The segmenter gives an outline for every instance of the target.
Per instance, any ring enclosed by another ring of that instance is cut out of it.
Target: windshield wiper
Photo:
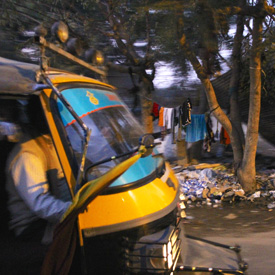
[[[94,163],[87,168],[89,169],[96,166],[110,161],[115,160],[119,158],[133,154],[137,152],[139,148],[138,146],[137,148],[131,151],[121,154],[113,156],[110,157]]]
[[[126,156],[136,153],[139,149],[141,145],[144,145],[147,150],[147,152],[141,157],[145,157],[151,154],[152,153],[152,149],[157,145],[161,144],[160,142],[156,143],[154,143],[154,138],[153,136],[149,134],[146,134],[141,137],[140,136],[139,146],[133,150],[128,152],[113,156],[102,160],[94,163],[87,168],[88,169],[89,169],[98,165]]]

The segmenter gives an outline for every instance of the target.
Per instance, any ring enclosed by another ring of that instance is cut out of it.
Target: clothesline
[[[172,142],[175,143],[175,131],[185,131],[185,141],[189,143],[197,142],[197,141],[201,140],[205,141],[203,146],[205,150],[210,151],[211,145],[212,143],[217,141],[220,136],[220,144],[230,144],[230,140],[228,135],[222,127],[218,128],[218,123],[217,128],[216,135],[214,135],[212,128],[211,112],[203,114],[191,114],[192,106],[191,102],[188,98],[182,105],[175,108],[169,108],[160,106],[154,103],[152,112],[154,119],[158,119],[158,126],[160,126],[162,132],[168,132],[166,131],[172,132],[173,136]]]

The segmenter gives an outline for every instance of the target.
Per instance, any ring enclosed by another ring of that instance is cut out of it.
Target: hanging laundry
[[[152,111],[151,114],[153,117],[153,121],[157,119],[158,117],[159,119],[159,105],[158,104],[154,102],[152,107]]]
[[[173,108],[164,108],[163,119],[164,127],[165,125],[166,129],[170,129],[172,128],[173,112]]]
[[[166,135],[166,129],[164,119],[164,109],[165,109],[164,107],[160,107],[159,112],[159,118],[158,125],[160,126],[161,130],[161,140],[163,141]]]
[[[217,122],[216,128],[216,132],[214,137],[217,141],[218,140],[220,136],[219,129],[219,123],[217,119],[216,123]]]
[[[180,112],[179,115],[181,116],[182,126],[185,126],[191,123],[191,115],[192,105],[190,100],[189,98],[180,106],[179,111]]]
[[[175,131],[176,133],[176,128],[177,126],[179,132],[181,129],[181,127],[177,125],[179,125],[179,107],[177,107],[173,109],[172,122],[172,144],[175,144],[176,142],[176,138]]]
[[[185,138],[186,142],[195,142],[200,140],[204,140],[207,134],[207,130],[205,118],[205,114],[194,114],[196,115],[191,115],[191,124],[187,125],[186,128],[186,136]]]
[[[226,130],[222,127],[221,129],[220,138],[220,143],[225,145],[229,145],[231,143],[230,138]]]
[[[164,107],[161,107],[159,110],[159,120],[158,125],[161,127],[165,126],[164,125],[163,115],[164,113]]]

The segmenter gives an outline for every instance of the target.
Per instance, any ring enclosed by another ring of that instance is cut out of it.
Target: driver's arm
[[[49,221],[55,223],[59,222],[62,216],[70,205],[72,202],[65,202],[56,198],[50,193],[49,188],[49,184],[47,180],[46,173],[41,160],[37,156],[29,152],[25,152],[17,158],[13,163],[11,170],[15,187],[20,196],[28,206],[37,216],[41,218]]]

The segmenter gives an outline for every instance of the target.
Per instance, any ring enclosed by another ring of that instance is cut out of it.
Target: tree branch
[[[261,17],[267,15],[273,17],[273,14],[275,14],[275,8],[271,7],[273,6],[268,5],[266,1],[260,1],[256,4],[258,5],[252,6],[246,5],[242,7],[236,6],[231,7],[227,7],[223,9],[217,9],[217,12],[228,15],[238,15],[257,17]]]
[[[120,50],[125,56],[127,58],[135,65],[137,65],[140,63],[140,59],[134,49],[131,40],[130,42],[130,37],[125,35],[127,33],[124,28],[124,27],[117,18],[119,17],[114,15],[114,11],[112,7],[114,2],[110,1],[106,2],[101,2],[100,0],[99,5],[102,11],[106,16],[113,31],[114,32],[113,37],[115,39],[118,46]],[[124,43],[122,39],[125,39],[126,43]]]

